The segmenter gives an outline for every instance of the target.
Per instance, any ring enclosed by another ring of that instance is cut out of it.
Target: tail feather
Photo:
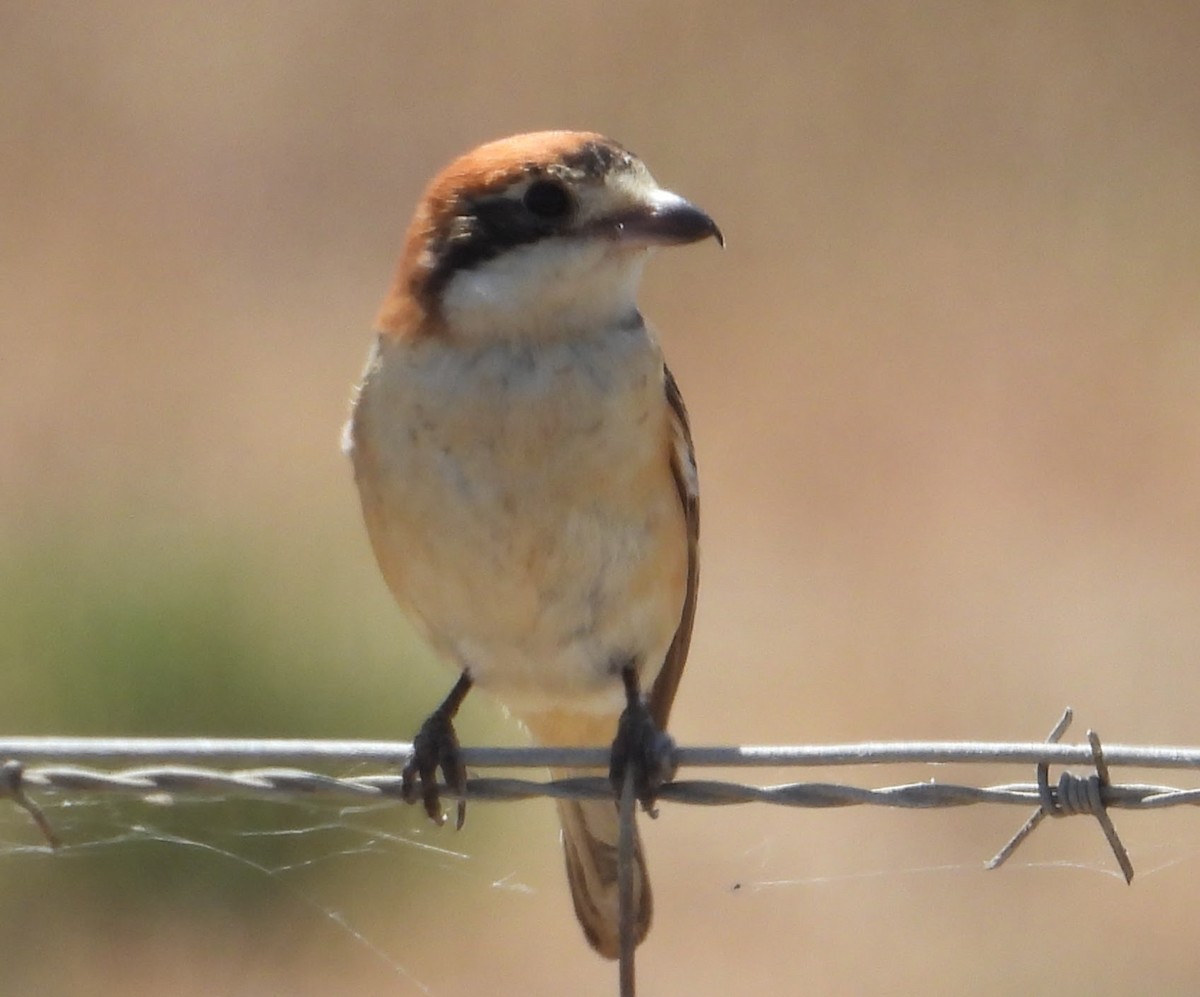
[[[560,820],[567,875],[575,911],[588,942],[602,956],[612,959],[619,957],[620,928],[618,875],[619,815],[615,801],[597,800],[587,802],[559,800],[557,806]],[[618,715],[589,714],[564,711],[555,711],[522,716],[535,739],[541,744],[567,746],[593,746],[611,744],[616,732]],[[640,944],[649,930],[652,913],[652,897],[641,840],[635,829],[633,873],[633,904],[636,943]],[[554,778],[564,778],[584,774],[576,770],[554,770]]]
[[[568,880],[577,917],[590,944],[602,956],[612,959],[618,958],[620,937],[618,862],[619,817],[616,804],[606,801],[557,801],[560,820]],[[652,916],[652,896],[641,842],[635,830],[633,881],[633,899],[635,944],[640,944],[648,932]]]

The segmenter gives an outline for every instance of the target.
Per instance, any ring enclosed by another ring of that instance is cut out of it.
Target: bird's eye
[[[526,190],[523,196],[523,204],[528,211],[539,218],[550,220],[562,218],[570,212],[572,205],[571,195],[560,183],[550,180],[539,180],[532,183]]]

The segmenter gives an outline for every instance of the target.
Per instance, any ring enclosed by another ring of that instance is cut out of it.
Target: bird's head
[[[636,286],[648,251],[655,246],[682,245],[713,237],[723,244],[721,232],[709,216],[681,197],[658,186],[642,161],[618,144],[595,133],[555,131],[519,135],[486,144],[452,162],[430,183],[411,223],[397,274],[378,316],[381,332],[404,336],[434,332],[468,340],[559,337],[636,321]]]

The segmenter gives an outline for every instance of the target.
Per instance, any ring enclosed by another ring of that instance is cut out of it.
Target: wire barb
[[[1127,883],[1131,883],[1134,875],[1132,863],[1108,813],[1113,788],[1111,784],[1108,766],[1098,734],[1090,729],[1087,734],[1096,774],[1086,777],[1080,777],[1066,771],[1061,774],[1056,788],[1052,789],[1049,782],[1049,762],[1039,762],[1036,769],[1039,807],[986,865],[989,870],[1000,867],[1030,835],[1046,816],[1059,817],[1087,814],[1097,818]],[[1047,743],[1057,743],[1072,723],[1073,711],[1068,706],[1047,738]]]
[[[1120,839],[1113,823],[1108,814],[1104,797],[1110,785],[1108,768],[1103,755],[1103,750],[1097,733],[1089,728],[1087,736],[1094,755],[1097,772],[1094,796],[1099,806],[1093,811],[1119,864],[1127,884],[1131,883],[1134,876],[1134,869],[1126,849]]]
[[[0,798],[8,797],[27,812],[44,837],[51,849],[61,848],[61,842],[40,807],[24,793],[24,776],[25,768],[22,762],[10,759],[0,765]]]

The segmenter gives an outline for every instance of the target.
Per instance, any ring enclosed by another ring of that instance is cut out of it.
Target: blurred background
[[[730,243],[664,254],[650,266],[643,298],[690,406],[704,486],[704,569],[696,638],[672,725],[682,743],[804,743],[869,739],[1042,739],[1066,704],[1111,742],[1200,743],[1200,10],[1192,3],[505,3],[0,3],[0,732],[406,738],[452,680],[413,639],[376,573],[337,436],[409,215],[427,179],[453,155],[504,133],[552,127],[599,129],[640,153],[660,180],[711,211]],[[587,950],[570,913],[550,804],[474,805],[463,833],[429,828],[415,810],[97,801],[49,808],[69,848],[52,858],[16,808],[0,809],[0,994],[17,995],[615,994],[615,970]],[[657,923],[638,961],[644,994],[965,993],[1195,993],[1200,824],[1190,812],[1114,815],[1140,875],[1126,889],[1094,821],[1047,824],[1001,873],[981,868],[1027,814],[994,808],[924,813],[667,807],[645,832],[657,895]],[[524,743],[518,728],[478,695],[458,728],[468,743]],[[882,771],[749,774],[895,782],[931,773]],[[986,770],[992,781],[1028,781],[1033,772]],[[948,767],[938,779],[980,778]]]

